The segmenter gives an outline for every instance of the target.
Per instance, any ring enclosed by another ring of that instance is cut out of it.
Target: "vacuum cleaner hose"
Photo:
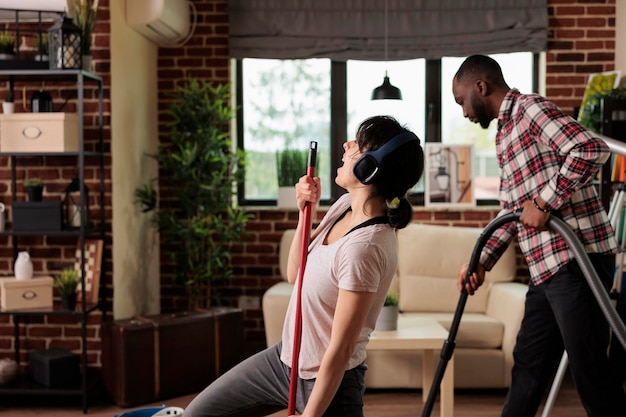
[[[577,261],[597,302],[614,333],[619,340],[622,346],[626,349],[626,327],[614,307],[608,293],[597,274],[582,244],[572,229],[562,220],[554,216],[550,216],[546,224],[547,227],[562,236],[574,254]],[[470,263],[470,271],[475,272],[482,249],[493,232],[499,228],[504,224],[514,221],[518,221],[521,215],[521,212],[514,212],[499,217],[490,222],[483,231],[475,248]]]
[[[613,306],[608,293],[597,274],[581,242],[571,228],[562,220],[551,215],[546,223],[546,227],[560,234],[573,252],[581,270],[602,312],[620,343],[626,350],[626,327]],[[443,378],[447,363],[452,356],[454,350],[456,336],[468,294],[464,290],[460,296],[454,316],[450,326],[448,339],[444,343],[441,352],[441,359],[422,413],[423,417],[430,416],[439,386]],[[466,281],[477,269],[480,256],[483,248],[493,233],[505,224],[519,220],[522,212],[512,212],[493,219],[484,229],[480,235],[471,255],[467,272]]]
[[[563,221],[557,218],[551,216],[547,222],[548,227],[557,232],[564,238],[574,253],[577,261],[597,302],[615,335],[619,340],[622,346],[626,349],[626,327],[615,309],[607,291],[603,285],[586,253],[582,244],[569,226]]]

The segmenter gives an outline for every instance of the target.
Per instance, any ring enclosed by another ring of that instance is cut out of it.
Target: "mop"
[[[297,282],[296,313],[294,331],[294,339],[293,343],[288,406],[288,415],[295,415],[299,356],[301,343],[302,323],[301,299],[302,287],[308,252],[311,229],[311,205],[307,202],[304,207],[303,213],[304,221],[302,234],[300,260],[300,264]],[[317,142],[311,140],[310,145],[307,167],[307,175],[312,178],[314,176],[316,160],[317,146]]]
[[[571,228],[563,221],[551,215],[545,225],[560,234],[573,252],[593,294],[615,335],[626,350],[626,327],[619,316],[607,292],[604,288],[584,248]],[[448,337],[444,342],[440,355],[441,359],[438,366],[421,417],[430,417],[437,393],[447,366],[448,362],[452,356],[455,346],[455,339],[468,295],[465,289],[461,293],[449,332]],[[521,212],[514,212],[496,218],[487,225],[479,237],[472,254],[464,283],[469,283],[470,276],[476,271],[482,249],[494,231],[507,223],[520,220]]]

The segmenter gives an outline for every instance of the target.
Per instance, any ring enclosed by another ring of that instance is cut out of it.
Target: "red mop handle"
[[[297,284],[296,313],[294,331],[294,340],[292,354],[292,360],[290,376],[290,383],[288,409],[288,416],[295,415],[297,385],[302,328],[302,312],[301,301],[302,287],[307,259],[309,242],[311,231],[311,205],[308,201],[304,207],[303,211],[304,217],[304,223],[302,231],[300,262]],[[310,178],[314,177],[316,160],[317,146],[317,142],[311,140],[308,158],[307,174]]]

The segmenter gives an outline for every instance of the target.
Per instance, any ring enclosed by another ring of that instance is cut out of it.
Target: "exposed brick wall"
[[[547,96],[568,112],[579,106],[589,72],[614,70],[615,26],[615,1],[583,1],[549,0],[550,28],[546,74]],[[189,76],[217,83],[229,82],[227,0],[193,0],[198,12],[198,26],[192,39],[184,47],[159,50],[159,100],[161,140],[167,139],[167,118],[165,114],[171,99],[169,94]],[[236,275],[224,290],[227,302],[233,306],[240,295],[261,297],[264,291],[280,279],[278,268],[278,245],[282,231],[295,226],[297,218],[296,212],[274,209],[255,209],[250,210],[256,218],[247,226],[251,234],[232,252]],[[107,145],[105,206],[107,221],[107,249],[105,255],[109,301],[111,296],[110,231],[111,209],[109,103],[110,72],[108,0],[101,0],[93,51],[97,73],[105,79],[105,141]],[[77,336],[79,329],[73,320],[49,317],[22,327],[20,331],[26,337],[22,342],[23,350],[51,346],[79,349],[80,340]],[[419,209],[414,212],[414,221],[459,226],[484,226],[496,215],[496,210],[482,209],[455,211],[442,211]],[[63,259],[70,259],[73,255],[72,245],[58,239],[29,238],[27,245],[36,260],[35,267],[38,272],[53,271]],[[265,346],[261,309],[246,309],[245,314],[245,327],[248,352]],[[180,293],[172,286],[171,269],[163,258],[162,303],[164,310],[177,308],[182,305]],[[40,161],[34,161],[43,175],[61,188],[71,177],[71,172],[61,169],[53,157]],[[99,365],[100,344],[99,315],[91,315],[90,320],[88,346],[90,365]],[[13,350],[13,327],[9,316],[0,316],[0,356],[10,356]],[[0,236],[0,273],[9,274],[12,269],[12,252],[10,238]],[[9,202],[9,160],[0,157],[0,198],[5,204]],[[88,95],[87,139],[93,141],[97,135],[95,128],[95,95]],[[57,105],[68,86],[53,86],[52,93]],[[90,160],[89,178],[98,178]],[[526,274],[520,261],[520,279]],[[0,96],[7,87],[0,85]],[[90,180],[89,187],[95,190],[95,185]],[[92,207],[102,202],[92,201]],[[27,91],[28,98],[32,89]]]
[[[589,74],[599,72],[615,70],[615,0],[592,0],[582,1],[560,0],[549,0],[549,20],[548,51],[546,55],[546,97],[552,100],[567,113],[572,114],[580,105]]]

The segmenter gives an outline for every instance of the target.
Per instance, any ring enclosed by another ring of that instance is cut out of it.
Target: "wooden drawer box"
[[[75,152],[79,150],[78,116],[74,113],[47,112],[45,113],[17,113],[0,115],[0,152],[31,152],[35,153],[46,152]]]
[[[30,279],[18,280],[15,278],[0,278],[0,308],[5,311],[36,309],[51,309],[53,305],[53,278],[48,276],[41,276]]]

